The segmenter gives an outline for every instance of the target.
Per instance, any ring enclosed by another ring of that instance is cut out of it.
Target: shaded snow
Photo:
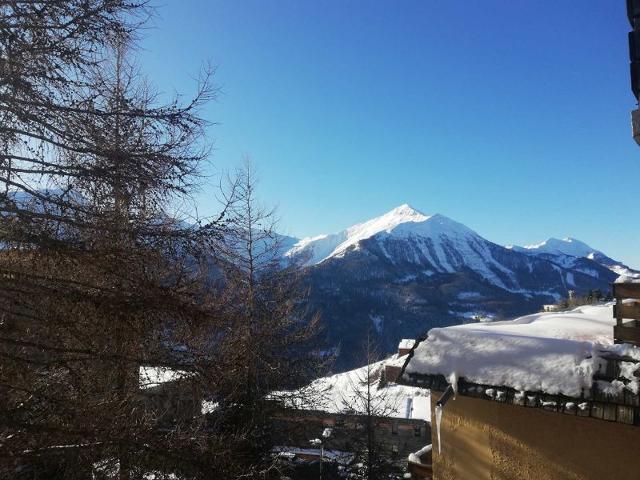
[[[596,262],[621,276],[636,278],[640,278],[640,272],[630,269],[626,266],[621,264],[617,264],[615,260],[611,259],[602,252],[595,249],[583,242],[573,238],[566,238],[562,239],[550,238],[542,243],[521,247],[512,245],[505,247],[516,251],[532,255],[546,254],[554,256],[554,262],[566,268],[571,268],[596,278],[600,277],[597,271],[578,265],[577,258],[585,258]],[[568,279],[566,283],[572,283]]]
[[[370,314],[369,316],[372,322],[374,328],[378,334],[381,334],[383,330],[384,322],[384,318],[382,317],[383,316]]]
[[[463,291],[459,293],[458,292],[457,298],[461,300],[481,300],[484,298],[479,292],[473,291]]]

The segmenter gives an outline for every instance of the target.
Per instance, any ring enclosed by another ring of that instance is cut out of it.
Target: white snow
[[[438,214],[428,216],[404,204],[379,217],[353,226],[336,234],[324,235],[302,239],[289,250],[285,255],[289,257],[301,257],[309,265],[318,264],[330,258],[343,256],[349,248],[359,249],[361,241],[374,237],[384,253],[391,261],[396,261],[387,251],[385,242],[389,239],[399,239],[408,240],[410,247],[403,251],[404,259],[420,266],[426,261],[441,273],[452,273],[466,267],[477,272],[492,284],[510,291],[518,291],[513,272],[507,269],[494,259],[489,248],[490,243],[469,228],[445,216]],[[423,272],[427,275],[435,273],[430,269]],[[496,273],[501,272],[503,279]]]
[[[428,338],[416,347],[413,357],[407,367],[406,372],[441,374],[448,377],[453,373],[471,382],[499,386],[507,386],[524,391],[542,391],[552,394],[564,394],[570,396],[580,396],[582,389],[590,389],[601,351],[640,358],[640,349],[629,345],[613,345],[613,326],[615,322],[612,311],[612,304],[595,306],[583,306],[567,312],[540,313],[519,318],[515,320],[480,324],[470,324],[430,330]]]
[[[332,258],[341,257],[348,251],[361,249],[363,240],[371,239],[376,243],[382,254],[395,264],[414,264],[426,276],[442,273],[454,273],[467,268],[482,276],[487,282],[504,290],[530,297],[536,295],[547,295],[559,301],[561,295],[557,292],[543,292],[524,289],[519,285],[516,274],[493,257],[494,247],[500,249],[467,227],[441,214],[426,215],[408,205],[404,204],[380,216],[348,228],[337,233],[304,238],[296,243],[285,253],[285,257],[295,259],[307,265],[316,265]],[[567,269],[575,269],[598,278],[598,271],[578,264],[578,258],[585,257],[598,261],[599,256],[609,262],[608,257],[581,241],[571,238],[560,239],[550,238],[544,242],[524,247],[510,246],[506,248],[531,255],[548,254],[555,255],[553,262]],[[558,273],[566,287],[576,287],[576,280],[571,272],[566,275],[558,266]],[[416,273],[411,272],[394,280],[400,285],[418,280]],[[604,265],[621,274],[624,265]],[[533,273],[534,265],[527,262],[526,267]],[[403,240],[401,247],[393,242]],[[627,269],[631,273],[637,273]]]
[[[365,366],[354,370],[317,379],[304,389],[307,393],[317,397],[313,402],[299,406],[302,408],[325,411],[331,413],[347,413],[353,405],[361,403],[361,398],[367,387],[366,383],[367,367]],[[376,406],[376,410],[386,412],[388,417],[395,418],[420,419],[430,422],[430,398],[429,391],[421,388],[388,383],[383,387],[379,387],[377,380],[372,387],[371,404]],[[402,365],[406,358],[394,355],[388,359],[372,364],[370,376],[374,378],[379,376],[384,368],[385,364]],[[410,400],[410,409],[406,408]]]
[[[640,273],[632,271],[622,266],[617,265],[612,267],[611,266],[611,270],[618,274],[619,276],[615,281],[615,283],[640,283]]]
[[[272,449],[272,453],[285,457],[292,457],[296,455],[315,456],[319,458],[322,456],[324,460],[339,463],[337,464],[348,465],[354,460],[354,453],[335,450],[331,450],[315,448],[302,448],[286,446],[277,446]]]
[[[412,208],[408,205],[404,204],[379,217],[353,226],[336,234],[323,235],[305,238],[296,243],[285,255],[292,257],[300,254],[311,253],[307,264],[317,264],[328,258],[342,255],[349,247],[356,246],[359,242],[382,232],[391,232],[401,224],[408,223],[423,222],[430,218]]]
[[[577,257],[585,257],[593,259],[595,255],[599,252],[583,242],[570,237],[562,239],[552,238],[538,244],[524,246],[523,249],[533,253],[548,253],[556,255],[562,254]],[[516,247],[511,247],[516,250],[523,250]]]
[[[161,384],[181,379],[193,375],[192,373],[163,367],[159,367],[141,366],[139,369],[139,388],[144,389],[155,387]]]
[[[403,339],[399,342],[398,349],[410,349],[414,347],[415,341],[414,339]]]

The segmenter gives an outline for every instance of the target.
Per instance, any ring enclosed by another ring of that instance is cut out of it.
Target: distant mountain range
[[[430,328],[461,323],[478,317],[507,318],[537,311],[544,305],[567,297],[569,289],[581,294],[597,289],[605,293],[610,290],[610,284],[621,274],[640,277],[640,273],[575,239],[550,239],[540,244],[522,247],[495,244],[458,222],[439,214],[427,216],[407,205],[402,205],[381,216],[348,228],[338,233],[288,241],[292,245],[283,256],[304,264],[310,291],[311,306],[321,312],[330,344],[337,353],[336,370],[346,370],[364,362],[357,355],[368,330],[372,331],[384,353],[393,351],[401,338],[423,336]]]

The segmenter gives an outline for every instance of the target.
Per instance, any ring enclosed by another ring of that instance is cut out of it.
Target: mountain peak
[[[394,208],[394,209],[388,212],[389,214],[394,213],[392,214],[405,215],[417,215],[424,216],[424,214],[411,206],[412,205],[410,205],[406,203]]]
[[[403,204],[379,216],[352,226],[336,234],[324,235],[302,239],[287,252],[287,256],[305,255],[309,256],[306,264],[317,264],[328,258],[342,255],[352,247],[358,248],[359,242],[380,235],[386,236],[391,235],[397,238],[417,237],[430,238],[450,237],[465,238],[478,236],[465,226],[441,214],[425,215],[408,204]]]
[[[354,227],[383,219],[390,224],[395,224],[395,225],[406,222],[424,221],[428,218],[430,218],[408,204],[403,204],[378,217],[374,218],[366,222],[354,226]]]

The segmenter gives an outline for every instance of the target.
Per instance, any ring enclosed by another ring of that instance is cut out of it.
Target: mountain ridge
[[[581,257],[543,248],[506,247],[490,241],[464,225],[443,215],[426,215],[405,204],[382,215],[330,235],[311,237],[298,241],[286,254],[292,261],[301,260],[310,294],[309,302],[313,310],[321,312],[328,336],[328,344],[338,352],[336,368],[342,370],[356,366],[358,345],[371,332],[383,351],[391,353],[401,338],[417,338],[425,335],[430,328],[464,323],[478,317],[506,319],[539,311],[543,304],[554,303],[568,296],[570,290],[581,296],[598,289],[605,294],[622,270],[636,274],[640,274],[583,243],[572,239],[572,247],[586,245],[589,255]]]
[[[559,256],[582,258],[588,258],[608,267],[619,267],[618,271],[635,271],[621,262],[613,259],[602,252],[577,239],[570,237],[562,239],[551,237],[541,243],[522,246],[512,245],[501,245],[486,239],[465,225],[441,214],[426,215],[408,204],[403,204],[383,214],[346,228],[338,232],[299,239],[283,254],[290,259],[298,258],[304,266],[316,265],[333,257],[343,255],[350,248],[357,249],[360,243],[373,237],[386,235],[405,238],[414,237],[430,237],[456,234],[462,237],[476,236],[487,242],[514,251],[531,255]],[[559,262],[566,266],[567,260],[558,259]]]

